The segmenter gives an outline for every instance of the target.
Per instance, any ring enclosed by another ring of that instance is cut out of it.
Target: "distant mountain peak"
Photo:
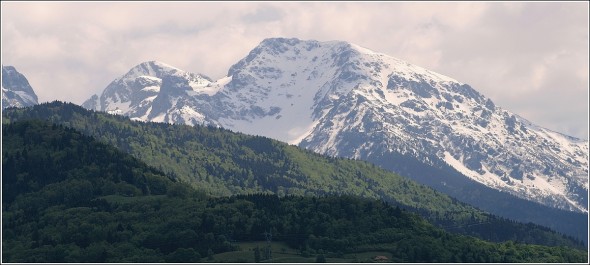
[[[273,38],[267,38],[263,40],[260,44],[263,45],[270,45],[280,43],[291,45],[293,45],[301,42],[303,41],[297,38],[291,38],[279,37],[275,37]]]
[[[83,102],[81,106],[87,109],[92,110],[99,110],[100,108],[98,95],[94,94],[90,98]]]
[[[212,85],[211,79],[204,75],[187,72],[165,63],[157,61],[146,61],[135,66],[122,76],[116,79],[107,86],[100,96],[93,96],[82,105],[89,109],[94,109],[116,114],[126,115],[135,119],[174,123],[179,121],[189,123],[189,121],[200,124],[205,121],[194,118],[200,114],[196,108],[184,107],[188,102],[184,99],[199,95],[206,95],[217,92],[218,87]],[[181,110],[172,111],[179,105]],[[188,117],[183,121],[182,117]]]
[[[15,68],[13,67],[15,66],[3,66],[5,65],[2,66],[3,70],[3,74],[15,74],[13,73],[17,72]]]
[[[38,104],[38,98],[30,84],[25,76],[17,71],[15,67],[11,66],[2,66],[2,108],[11,107],[25,107]]]
[[[185,72],[178,68],[158,61],[148,61],[139,64],[130,69],[125,75],[120,78],[125,79],[131,79],[136,78],[142,76],[149,76],[157,78],[162,78],[163,76],[170,75],[181,72]]]

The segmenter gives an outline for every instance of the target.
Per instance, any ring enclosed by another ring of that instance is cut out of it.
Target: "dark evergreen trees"
[[[435,201],[448,199],[411,182],[362,162],[322,157],[263,138],[253,140],[264,152],[258,153],[240,144],[252,140],[247,136],[234,134],[215,128],[133,123],[121,117],[83,112],[70,105],[64,105],[73,110],[69,125],[89,127],[101,124],[97,129],[108,131],[127,131],[123,135],[143,135],[137,138],[124,138],[137,158],[143,156],[135,151],[150,148],[158,159],[164,154],[198,165],[209,165],[213,169],[202,171],[230,174],[259,181],[267,177],[270,184],[276,182],[273,176],[298,175],[303,187],[316,187],[318,196],[304,197],[286,192],[286,196],[259,192],[228,197],[208,197],[187,185],[181,174],[171,177],[133,157],[68,127],[38,120],[25,121],[17,115],[8,115],[2,130],[3,152],[3,258],[13,262],[146,262],[207,261],[209,256],[238,249],[233,240],[242,241],[264,240],[263,233],[271,229],[274,240],[285,242],[311,257],[361,251],[369,246],[381,245],[391,253],[395,262],[572,262],[586,262],[587,252],[564,247],[529,246],[514,242],[494,244],[470,237],[450,234],[431,225],[413,212],[426,211],[426,216],[437,216],[455,226],[454,219],[482,222],[482,215],[458,204],[450,206],[465,211],[451,214]],[[527,233],[535,241],[566,245],[569,240],[535,225],[517,225],[503,220],[494,224],[493,217],[488,217],[489,230],[500,237]],[[386,184],[397,184],[390,191],[399,192],[395,200],[365,199],[324,189],[330,186],[342,191],[345,183],[357,181],[361,188],[366,183],[373,187],[384,188]],[[183,144],[194,156],[183,155],[180,146],[167,144],[167,130],[175,137],[188,139]],[[213,141],[216,148],[192,140],[197,131],[206,134],[202,141]],[[422,196],[433,196],[419,201],[431,204],[414,208],[405,202],[418,200]],[[230,177],[211,175],[220,183],[229,186]],[[62,111],[60,106],[56,112],[42,111],[51,120]],[[284,182],[274,187],[288,191]],[[505,235],[498,229],[513,228]],[[241,156],[246,162],[234,162]],[[84,120],[95,116],[91,123]],[[267,161],[256,166],[255,161]],[[534,238],[538,230],[541,239]]]

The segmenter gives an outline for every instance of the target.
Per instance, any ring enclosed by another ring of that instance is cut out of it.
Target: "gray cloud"
[[[323,2],[142,2],[2,2],[2,64],[14,66],[26,75],[42,101],[58,99],[80,104],[93,94],[101,92],[108,83],[137,64],[149,60],[159,60],[188,71],[203,73],[213,78],[223,77],[231,65],[243,57],[262,40],[269,37],[293,37],[323,41],[344,40],[393,56],[449,76],[471,85],[502,107],[512,111],[542,126],[588,140],[588,4],[581,2],[558,3],[546,2],[490,3],[346,2],[333,3]]]

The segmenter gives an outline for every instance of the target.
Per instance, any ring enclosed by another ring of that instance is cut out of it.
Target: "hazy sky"
[[[502,107],[518,114],[541,126],[588,140],[588,45],[588,2],[481,2],[473,3],[451,2],[338,2],[94,2],[8,2],[2,1],[2,65],[11,65],[26,76],[42,102],[58,99],[80,104],[94,94],[99,94],[114,79],[124,74],[132,67],[144,61],[158,60],[190,72],[202,73],[214,79],[225,76],[229,68],[263,40],[270,37],[292,37],[322,41],[339,40],[348,41],[401,59],[467,83]]]

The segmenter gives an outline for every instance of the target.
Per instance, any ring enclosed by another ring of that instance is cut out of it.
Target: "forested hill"
[[[536,262],[587,263],[587,252],[569,247],[553,247],[515,243],[511,241],[503,243],[491,243],[472,237],[452,234],[433,226],[417,215],[377,200],[346,196],[301,197],[260,194],[210,198],[186,185],[170,179],[161,172],[114,148],[72,129],[38,120],[5,123],[2,128],[3,162],[2,262],[58,263],[103,262],[221,262],[286,261],[277,257],[282,253],[261,256],[258,248],[252,251],[242,248],[246,243],[263,240],[265,233],[272,233],[274,241],[284,243],[283,252],[294,250],[289,260],[302,262],[311,260],[347,262],[350,256],[377,252],[386,254],[394,262]]]
[[[582,247],[583,243],[576,239],[560,235],[544,227],[531,224],[526,225],[505,220],[485,213],[408,179],[384,170],[366,162],[326,157],[289,145],[263,137],[245,135],[214,127],[177,125],[132,121],[125,117],[86,110],[76,105],[53,102],[22,109],[13,108],[3,111],[3,122],[8,123],[22,120],[39,119],[73,128],[93,137],[104,143],[114,146],[177,180],[190,185],[209,195],[224,196],[267,192],[281,196],[288,195],[351,195],[383,200],[393,205],[419,213],[430,221],[449,230],[497,242],[509,240],[538,244]],[[583,224],[569,223],[573,226]]]

